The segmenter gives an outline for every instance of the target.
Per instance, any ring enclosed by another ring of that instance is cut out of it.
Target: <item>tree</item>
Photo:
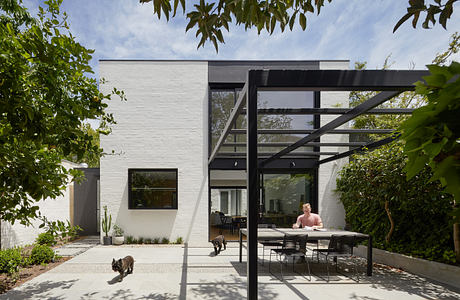
[[[197,48],[204,45],[206,41],[211,41],[218,52],[218,43],[224,43],[223,29],[229,31],[229,23],[233,22],[237,25],[244,25],[245,29],[257,28],[259,35],[262,30],[272,34],[278,24],[283,33],[286,28],[293,29],[296,23],[305,31],[307,24],[307,16],[316,12],[319,14],[326,1],[322,0],[292,0],[288,1],[280,0],[267,1],[249,0],[200,0],[199,4],[194,4],[192,9],[186,11],[186,0],[139,0],[140,3],[146,3],[153,2],[153,11],[160,20],[162,13],[168,21],[171,15],[175,18],[179,4],[188,21],[186,31],[196,27],[196,36],[201,38]],[[435,17],[438,16],[439,23],[446,29],[448,19],[452,16],[454,4],[459,0],[409,0],[407,12],[397,23],[394,28],[394,32],[405,22],[412,17],[412,26],[416,28],[420,16],[425,14],[425,19],[421,26],[426,29],[430,27],[430,22],[433,26],[437,23]],[[327,0],[329,4],[333,0]]]
[[[113,115],[104,112],[107,105],[103,100],[109,100],[114,93],[124,98],[123,93],[115,89],[109,94],[105,95],[99,92],[96,80],[85,75],[93,72],[89,64],[93,50],[89,50],[77,43],[69,31],[66,14],[59,11],[62,0],[53,0],[45,1],[46,9],[40,7],[37,17],[32,17],[20,0],[0,1],[0,70],[1,76],[0,85],[0,219],[14,223],[30,224],[30,219],[39,217],[37,202],[47,197],[54,198],[61,194],[69,177],[78,175],[75,170],[67,170],[61,164],[62,158],[75,156],[79,161],[86,155],[91,158],[96,158],[101,152],[92,135],[84,128],[83,120],[100,118],[101,126],[97,131],[102,134],[107,134],[111,131],[108,126],[114,123]]]

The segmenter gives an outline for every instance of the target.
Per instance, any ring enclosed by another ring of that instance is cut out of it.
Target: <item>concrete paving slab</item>
[[[238,249],[231,247],[214,257],[209,247],[201,248],[153,246],[99,246],[92,248],[74,258],[43,274],[1,296],[0,299],[230,299],[241,299],[246,297],[246,264],[238,262]],[[365,260],[358,260],[361,274],[359,282],[348,273],[347,276],[331,272],[330,283],[325,281],[325,264],[310,264],[314,274],[309,282],[307,274],[300,274],[304,270],[302,264],[295,264],[295,273],[289,268],[284,271],[284,280],[280,281],[280,269],[277,263],[272,264],[272,274],[268,270],[268,264],[259,265],[259,299],[460,299],[460,291],[408,273],[388,268],[375,268],[373,277],[365,276]],[[111,259],[130,254],[135,258],[134,273],[127,275],[120,283],[118,273],[111,271]]]

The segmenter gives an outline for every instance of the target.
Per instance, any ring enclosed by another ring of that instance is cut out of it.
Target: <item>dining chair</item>
[[[285,261],[287,266],[289,259],[292,259],[293,272],[295,272],[295,267],[296,259],[303,259],[305,267],[305,272],[308,268],[309,280],[311,282],[311,273],[309,264],[308,259],[306,253],[306,243],[309,235],[295,235],[285,234],[283,240],[283,245],[281,248],[271,249],[270,253],[269,268],[269,272],[272,273],[270,268],[271,264],[271,255],[272,251],[276,254],[281,267],[281,280],[284,280],[283,273],[283,261]]]
[[[279,248],[283,246],[283,241],[282,239],[278,240],[268,239],[266,240],[259,240],[258,242],[263,245],[263,250],[262,265],[264,265],[264,258],[265,248],[269,248],[270,249],[275,248]],[[258,228],[276,228],[276,225],[274,224],[258,224]]]
[[[338,257],[347,258],[353,258],[353,248],[356,243],[356,237],[353,235],[332,235],[329,243],[328,248],[313,249],[314,254],[316,252],[320,256],[325,257],[327,272],[327,282],[329,282],[329,265],[328,261],[329,257],[335,259],[336,267],[336,272],[340,273],[338,270]],[[359,282],[359,278],[357,270],[357,266],[358,265],[354,264],[355,272],[357,277],[357,281]]]

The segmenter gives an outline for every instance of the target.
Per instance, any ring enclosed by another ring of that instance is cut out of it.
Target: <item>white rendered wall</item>
[[[12,223],[1,221],[1,248],[4,249],[11,248],[17,246],[22,246],[34,243],[39,233],[43,232],[45,230],[37,228],[41,223],[41,221],[36,220],[31,222],[32,226],[26,226],[22,225],[18,222]],[[47,198],[44,200],[38,202],[37,204],[42,215],[46,216],[50,221],[59,220],[63,221],[70,220],[70,201],[71,193],[73,193],[73,182],[69,182],[63,192],[63,195],[58,197],[55,199]],[[81,166],[67,161],[63,161],[62,164],[67,169]]]
[[[125,231],[125,235],[148,238],[166,237],[173,241],[179,236],[191,245],[208,242],[208,171],[207,167],[208,105],[208,63],[201,61],[100,61],[100,76],[108,81],[101,88],[102,92],[109,93],[113,86],[124,91],[128,100],[124,103],[117,99],[110,101],[109,109],[117,122],[110,136],[101,136],[101,145],[105,152],[115,151],[115,155],[104,156],[101,160],[100,184],[101,188],[101,209],[105,204],[115,223],[119,224]],[[128,210],[128,168],[178,168],[178,210]]]
[[[348,158],[344,158],[320,165],[318,173],[318,199],[319,213],[323,221],[324,226],[330,228],[343,228],[345,225],[345,213],[344,208],[339,199],[339,195],[335,192],[337,173],[344,165],[348,163]],[[330,108],[339,107],[344,108],[349,107],[349,92],[321,92],[321,108]],[[349,69],[349,61],[326,61],[320,63],[320,69]],[[320,142],[349,142],[349,135],[326,134],[320,138]],[[321,147],[321,151],[326,152],[344,152],[350,150],[346,147]],[[321,115],[321,119],[320,126],[323,126],[336,118],[338,115]],[[347,123],[336,129],[345,129],[349,127]],[[330,156],[321,156],[321,160]]]

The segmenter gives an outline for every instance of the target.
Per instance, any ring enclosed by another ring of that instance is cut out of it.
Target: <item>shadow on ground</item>
[[[33,297],[38,297],[41,299],[53,299],[57,300],[62,299],[67,299],[63,296],[51,296],[51,291],[58,289],[63,290],[70,289],[77,280],[68,280],[66,281],[46,281],[39,283],[27,283],[21,286],[21,290],[16,289],[10,290],[7,294],[0,295],[0,299],[29,299]]]

